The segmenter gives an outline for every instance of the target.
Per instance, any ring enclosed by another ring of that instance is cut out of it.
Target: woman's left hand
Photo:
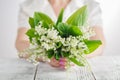
[[[53,57],[50,61],[50,65],[54,67],[56,67],[65,68],[67,61],[65,58],[60,58],[60,60],[58,61],[54,58]]]

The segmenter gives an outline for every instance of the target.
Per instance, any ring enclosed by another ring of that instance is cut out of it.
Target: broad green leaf
[[[81,32],[79,27],[75,26],[70,26],[69,31],[68,29],[69,34],[73,36],[77,36],[82,35],[82,32]]]
[[[73,36],[77,36],[82,35],[82,32],[79,30],[81,29],[76,26],[71,26],[67,24],[63,23],[59,23],[57,27],[57,28],[59,32],[62,37],[67,37],[71,35]]]
[[[35,33],[34,35],[35,31],[35,30],[36,29],[32,28],[30,29],[26,32],[27,37],[28,36],[31,37],[35,37]]]
[[[86,40],[85,43],[87,46],[89,50],[90,51],[85,53],[88,54],[89,54],[97,49],[102,43],[100,40]]]
[[[84,6],[82,7],[76,11],[67,19],[66,23],[76,26],[82,26],[86,24],[87,16],[87,6]]]
[[[31,17],[29,17],[29,23],[31,27],[31,28],[35,28],[34,21],[35,20]]]
[[[80,66],[84,66],[84,64],[74,58],[70,58],[68,59],[77,65]]]
[[[58,23],[62,22],[63,17],[64,9],[61,9],[61,10],[58,17],[56,24],[57,27]]]
[[[69,25],[63,23],[59,23],[57,27],[57,28],[59,32],[62,37],[68,37],[69,35]]]
[[[45,21],[43,22],[49,25],[53,25],[54,23],[50,17],[43,13],[39,12],[35,12],[34,15],[34,22],[36,27],[38,25],[40,21],[42,22]]]
[[[42,21],[42,25],[43,27],[48,29],[50,26],[47,22],[46,24],[46,21]]]

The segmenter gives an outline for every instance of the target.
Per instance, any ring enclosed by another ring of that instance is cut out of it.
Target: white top
[[[50,2],[49,4],[48,0],[27,0],[20,5],[20,9],[18,21],[19,27],[29,27],[28,18],[31,16],[32,17],[35,11],[40,12],[42,12],[46,14],[51,17],[54,22],[55,20],[56,22],[57,18],[52,8]],[[99,6],[99,3],[93,0],[71,0],[71,1],[65,9],[64,14],[64,19],[63,19],[64,21],[77,9],[84,5],[87,5],[88,7],[88,19],[90,26],[102,26],[101,14],[101,10]]]

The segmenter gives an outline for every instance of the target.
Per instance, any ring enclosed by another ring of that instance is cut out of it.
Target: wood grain
[[[88,61],[90,64],[92,69],[92,73],[87,67],[79,67],[75,66],[70,68],[71,69],[65,70],[58,68],[51,67],[49,64],[43,63],[41,63],[37,66],[39,67],[34,66],[33,64],[28,62],[24,60],[18,59],[0,59],[0,80],[95,80],[96,77],[96,80],[120,80],[120,56],[105,56],[101,57],[98,57],[90,59]]]

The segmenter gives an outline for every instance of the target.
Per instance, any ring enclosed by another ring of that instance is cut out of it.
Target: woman
[[[90,39],[99,39],[101,40],[103,44],[95,51],[91,54],[86,56],[88,57],[88,58],[96,56],[101,55],[104,47],[105,42],[103,34],[102,26],[101,13],[100,8],[98,3],[93,0],[28,0],[24,2],[21,6],[19,17],[19,26],[18,33],[16,41],[16,47],[18,51],[21,51],[28,47],[29,47],[29,40],[27,36],[25,34],[29,27],[28,20],[29,17],[32,16],[35,11],[46,13],[48,15],[55,21],[56,21],[58,15],[62,7],[63,9],[64,7],[65,12],[64,13],[64,19],[68,18],[71,13],[77,9],[84,5],[87,5],[88,7],[88,11],[89,15],[88,16],[88,20],[90,24],[91,28],[92,26],[96,33],[96,36],[95,36]],[[50,64],[55,67],[64,66],[66,61],[65,59],[61,59],[61,61],[64,63],[59,63],[61,62],[57,61],[53,58],[52,57]],[[22,55],[19,56],[25,58],[26,58],[29,56],[26,54]]]

